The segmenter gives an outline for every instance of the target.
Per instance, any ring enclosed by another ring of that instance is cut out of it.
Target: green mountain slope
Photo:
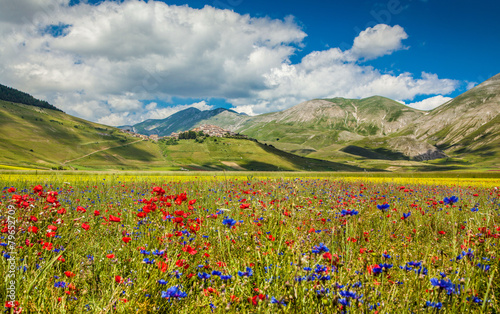
[[[317,149],[337,143],[344,143],[361,139],[367,136],[385,135],[399,131],[410,122],[422,116],[424,112],[405,106],[395,101],[379,96],[375,96],[359,100],[339,98],[307,101],[284,111],[257,116],[246,122],[238,131],[251,137],[266,141],[276,141],[300,145],[307,149]]]
[[[500,73],[484,82],[464,93],[447,103],[433,110],[427,115],[417,120],[413,126],[414,131],[418,138],[426,140],[451,153],[464,153],[476,151],[481,149],[486,150],[500,139],[500,131],[497,123],[500,115]]]
[[[77,167],[84,156],[90,154],[88,158],[92,158],[96,152],[116,147],[122,147],[130,153],[128,163],[132,164],[137,161],[144,166],[149,162],[163,159],[159,150],[153,155],[147,155],[146,152],[151,149],[145,148],[140,139],[125,134],[115,128],[94,123],[68,115],[60,111],[2,101],[0,101],[0,164],[44,169],[49,168],[72,168]],[[144,155],[149,156],[146,161],[140,162]],[[108,164],[112,164],[111,160]]]
[[[0,169],[24,168],[37,169],[117,170],[250,170],[271,171],[275,170],[288,171],[306,170],[323,171],[360,171],[360,168],[326,161],[300,157],[251,140],[226,138],[207,138],[201,144],[191,140],[180,140],[177,145],[166,145],[164,141],[156,142],[131,136],[115,128],[94,123],[68,115],[60,111],[2,101],[0,101]]]
[[[364,169],[354,166],[310,158],[302,157],[279,150],[272,146],[267,145],[251,140],[245,139],[223,138],[209,137],[199,144],[194,140],[180,140],[177,145],[166,145],[165,142],[160,141],[161,146],[167,160],[185,169],[194,170],[241,170],[282,171],[361,171]]]

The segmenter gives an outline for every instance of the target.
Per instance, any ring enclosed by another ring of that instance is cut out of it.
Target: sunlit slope
[[[166,145],[162,146],[166,159],[170,162],[188,170],[239,170],[284,171],[360,171],[360,168],[342,164],[310,158],[305,158],[279,150],[271,146],[265,145],[251,140],[243,139],[221,138],[208,138],[202,143],[197,143],[193,140],[182,140],[176,145]]]
[[[145,161],[143,156],[148,151],[140,144],[140,139],[125,134],[115,128],[94,123],[68,115],[59,111],[8,102],[0,101],[0,163],[5,165],[22,166],[42,169],[47,168],[72,168],[84,156],[115,147],[122,147],[130,161],[136,160],[146,162],[163,159],[158,151],[155,156],[151,154]]]

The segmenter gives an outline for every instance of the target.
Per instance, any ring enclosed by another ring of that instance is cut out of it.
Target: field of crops
[[[364,177],[326,177],[206,176],[135,176],[129,175],[57,176],[5,174],[0,177],[1,263],[0,297],[8,313],[86,313],[220,313],[224,312],[281,313],[466,313],[500,313],[500,179]]]

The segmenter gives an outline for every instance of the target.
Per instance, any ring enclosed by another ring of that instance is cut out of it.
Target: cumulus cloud
[[[476,82],[467,82],[466,89],[467,90],[469,90],[476,86],[478,83]]]
[[[407,104],[407,106],[422,110],[431,110],[453,99],[449,97],[445,97],[441,95],[436,95],[438,96],[431,97],[418,102],[411,103]]]
[[[36,24],[47,20],[57,11],[61,8],[69,4],[69,0],[18,0],[14,1],[10,0],[0,0],[0,6],[2,9],[0,12],[0,21],[12,23],[19,25],[20,24]]]
[[[385,24],[379,24],[372,27],[370,27],[363,31],[355,38],[353,45],[350,51],[354,58],[358,59],[361,58],[367,60],[390,54],[393,52],[404,48],[402,40],[409,38],[407,34],[401,26],[397,25],[392,27]]]
[[[69,5],[69,0],[0,0],[0,34],[2,41],[0,48],[0,82],[47,100],[68,113],[91,120],[114,125],[131,124],[150,118],[162,118],[186,107],[182,105],[171,108],[164,108],[154,104],[156,99],[168,103],[172,98],[200,99],[221,98],[234,104],[236,111],[254,114],[285,109],[307,99],[339,96],[356,98],[378,95],[410,101],[417,95],[450,93],[458,86],[456,81],[438,78],[436,74],[422,73],[419,78],[408,72],[397,75],[383,73],[359,61],[369,60],[404,48],[402,41],[409,37],[401,26],[376,25],[361,32],[354,40],[352,48],[344,51],[338,48],[311,52],[294,65],[289,58],[301,48],[306,34],[291,17],[283,19],[257,18],[207,6],[201,9],[169,5],[159,1],[130,0],[122,2],[106,1],[94,6],[83,2],[77,5]],[[210,109],[205,101],[194,106]],[[3,8],[8,8],[13,13],[9,14]]]

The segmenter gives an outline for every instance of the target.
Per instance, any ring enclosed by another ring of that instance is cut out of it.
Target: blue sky
[[[15,87],[47,100],[67,112],[90,120],[115,125],[135,123],[148,118],[163,118],[190,105],[204,110],[221,106],[250,114],[256,114],[285,109],[307,99],[330,97],[363,98],[376,94],[391,98],[420,109],[431,109],[500,72],[499,1],[384,0],[380,1],[265,1],[261,0],[163,1],[116,1],[36,0],[0,0],[0,5],[8,10],[0,11],[0,34],[5,40],[7,48],[0,48],[0,83]]]

